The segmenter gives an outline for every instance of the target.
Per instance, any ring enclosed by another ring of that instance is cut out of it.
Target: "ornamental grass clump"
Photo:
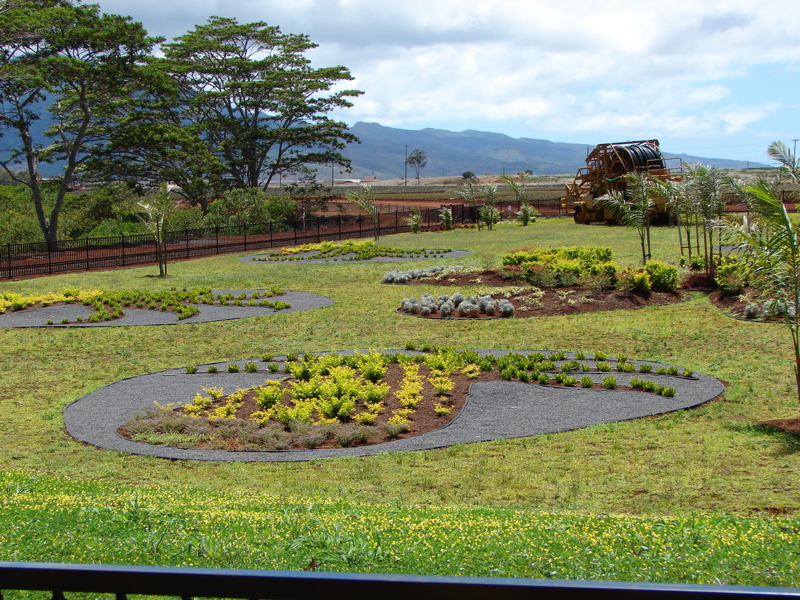
[[[603,378],[602,383],[604,388],[613,390],[617,388],[617,379],[613,376],[607,376]]]

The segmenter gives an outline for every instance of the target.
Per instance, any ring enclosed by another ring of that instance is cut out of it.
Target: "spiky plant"
[[[787,308],[782,314],[782,318],[790,332],[792,338],[795,366],[795,383],[800,404],[800,233],[790,218],[779,192],[774,184],[764,180],[746,187],[749,208],[755,217],[754,221],[740,226],[729,224],[725,227],[738,243],[743,255],[748,276],[765,295],[785,304]],[[785,161],[782,168],[793,176],[797,175],[797,160],[787,148],[782,151]],[[776,146],[777,142],[770,146],[770,151]]]

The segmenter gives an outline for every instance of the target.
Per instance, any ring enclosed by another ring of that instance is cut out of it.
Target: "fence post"
[[[121,234],[121,260],[122,266],[125,266],[125,238],[124,234]]]
[[[269,247],[272,248],[273,246],[273,223],[271,220],[269,223]]]
[[[52,244],[49,242],[47,242],[47,253],[48,269],[48,273],[52,275],[52,265],[51,258],[52,248]]]
[[[244,249],[246,252],[247,248],[247,225],[245,225],[244,228]]]
[[[338,239],[341,240],[342,234],[342,214],[338,215]]]
[[[316,220],[317,222],[317,243],[320,243],[321,239],[320,233],[321,229],[320,224],[320,219],[318,216]]]
[[[214,227],[215,233],[215,253],[219,255],[219,225],[215,225]]]
[[[185,230],[185,250],[186,258],[189,258],[189,231],[188,226]]]
[[[89,246],[89,245],[89,237],[85,238],[86,252],[86,270],[88,271],[90,268]]]

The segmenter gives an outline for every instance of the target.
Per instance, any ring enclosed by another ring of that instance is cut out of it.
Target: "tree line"
[[[76,181],[122,181],[130,185],[168,181],[176,184],[186,201],[207,213],[209,199],[234,189],[264,188],[284,176],[309,179],[316,165],[351,166],[341,153],[348,143],[357,141],[345,124],[328,116],[332,111],[351,106],[351,100],[363,92],[342,87],[353,77],[345,66],[313,67],[305,54],[317,46],[304,34],[288,34],[263,22],[240,24],[234,19],[216,17],[169,42],[150,35],[128,16],[101,13],[98,5],[82,5],[76,0],[0,0],[0,166],[7,180],[27,188],[45,241],[56,241],[62,208]],[[39,174],[39,164],[54,163],[64,167],[58,177],[46,182]],[[33,133],[41,123],[47,126],[43,145]]]

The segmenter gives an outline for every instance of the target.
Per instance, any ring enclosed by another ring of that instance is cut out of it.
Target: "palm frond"
[[[781,170],[789,174],[792,179],[796,182],[800,176],[800,164],[792,151],[782,142],[778,141],[773,141],[767,149],[767,155],[781,165]]]

